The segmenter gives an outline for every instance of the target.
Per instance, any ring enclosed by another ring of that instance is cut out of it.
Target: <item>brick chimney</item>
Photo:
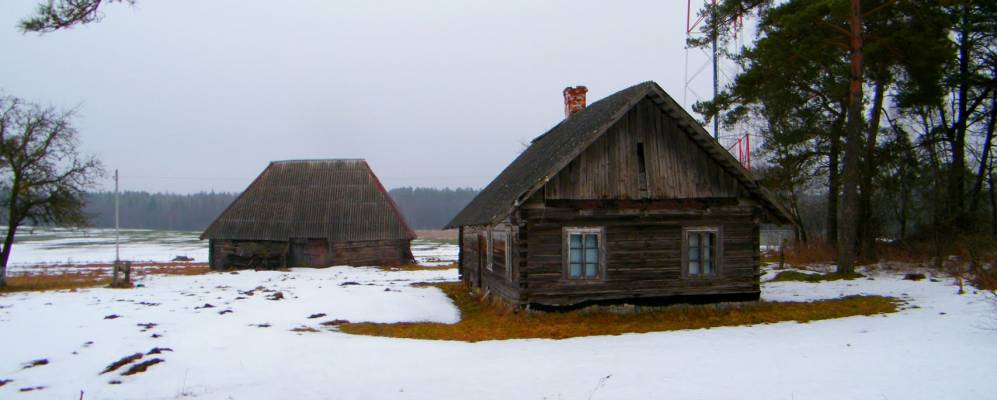
[[[565,105],[565,116],[566,118],[586,107],[586,98],[587,88],[584,86],[577,86],[575,87],[568,87],[563,90],[564,101]]]

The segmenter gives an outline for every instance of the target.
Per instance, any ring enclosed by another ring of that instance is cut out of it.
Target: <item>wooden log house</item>
[[[655,82],[645,82],[618,92],[586,107],[584,86],[564,89],[566,119],[539,137],[449,223],[449,228],[459,228],[459,269],[462,281],[515,304],[560,307],[609,302],[650,303],[677,301],[753,300],[759,297],[759,227],[762,222],[791,223],[790,215],[757,183],[743,167]]]
[[[209,240],[209,262],[212,269],[243,268],[322,267],[336,265],[370,265],[393,266],[414,262],[409,243],[415,236],[396,206],[364,159],[336,159],[331,160],[296,160],[272,162],[250,185],[206,230],[200,238]]]

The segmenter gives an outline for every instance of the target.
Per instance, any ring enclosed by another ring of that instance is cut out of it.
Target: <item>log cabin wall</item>
[[[521,270],[519,264],[521,257],[517,249],[519,228],[510,224],[508,218],[506,220],[493,226],[468,226],[463,229],[461,256],[463,261],[461,275],[464,282],[472,287],[478,288],[496,294],[510,302],[519,304],[519,288],[520,280],[518,275]]]
[[[680,208],[636,209],[588,208],[589,203],[574,205],[563,204],[558,207],[536,206],[522,210],[526,221],[527,255],[524,288],[520,296],[521,301],[547,305],[571,305],[585,302],[673,296],[742,294],[750,296],[759,294],[758,276],[759,272],[758,227],[754,206],[721,206],[692,210]],[[564,228],[602,228],[605,256],[601,278],[589,281],[576,281],[568,278],[564,251]],[[717,271],[714,277],[690,277],[683,273],[684,258],[683,230],[690,228],[714,228],[718,231]]]

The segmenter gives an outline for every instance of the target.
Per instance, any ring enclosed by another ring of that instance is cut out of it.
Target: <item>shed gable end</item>
[[[736,178],[726,171],[679,127],[677,121],[663,112],[651,100],[644,98],[580,154],[546,183],[544,187],[545,198],[551,200],[578,200],[601,199],[628,200],[653,199],[738,198],[740,186]]]

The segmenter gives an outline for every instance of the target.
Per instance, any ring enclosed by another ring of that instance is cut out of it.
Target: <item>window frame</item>
[[[681,271],[683,279],[717,279],[722,277],[723,273],[723,244],[722,227],[718,226],[697,226],[693,227],[684,227],[682,234],[681,261]],[[714,242],[712,248],[713,269],[712,273],[707,274],[703,273],[694,274],[690,274],[689,267],[689,237],[690,233],[701,233],[706,232],[713,233],[714,237]]]
[[[604,227],[562,227],[562,280],[571,283],[600,283],[605,281],[606,273],[606,236]],[[570,273],[570,236],[573,234],[597,234],[598,252],[597,273],[595,277],[586,277],[583,271],[582,277],[572,277]]]
[[[511,252],[510,249],[510,242],[511,232],[504,230],[489,231],[488,246],[488,269],[491,271],[495,271],[494,249],[494,241],[497,239],[502,240],[504,244],[504,264],[505,274],[511,278],[511,274],[509,273],[511,260],[510,259]]]

